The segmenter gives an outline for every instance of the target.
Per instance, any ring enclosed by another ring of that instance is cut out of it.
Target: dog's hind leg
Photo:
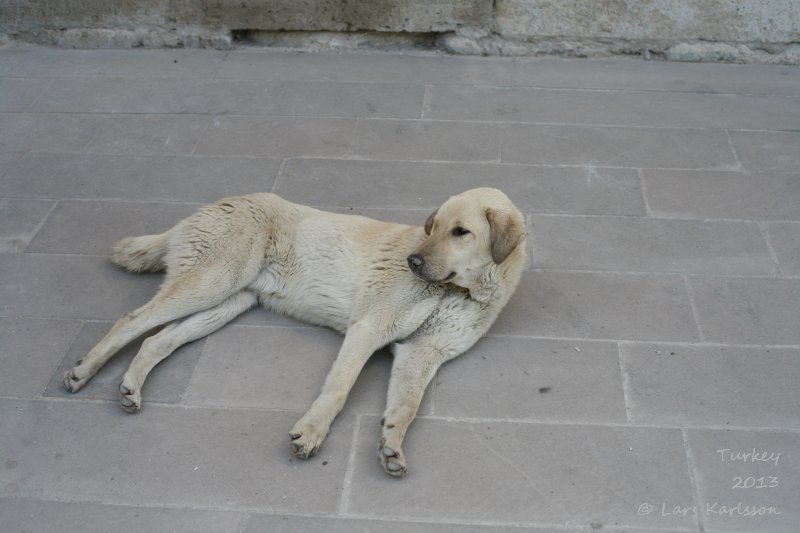
[[[141,390],[150,371],[182,345],[210,334],[234,319],[238,315],[254,306],[258,300],[255,294],[246,290],[238,292],[215,307],[194,314],[182,320],[171,323],[157,334],[144,340],[140,350],[124,375],[120,388],[120,406],[129,413],[137,412],[141,406]]]
[[[63,383],[68,391],[75,392],[85,385],[108,360],[119,350],[133,340],[154,328],[218,305],[240,290],[245,283],[241,280],[236,284],[227,277],[213,275],[216,270],[205,267],[193,269],[174,278],[168,279],[155,296],[146,304],[135,311],[120,318],[105,337],[81,360],[64,375]]]

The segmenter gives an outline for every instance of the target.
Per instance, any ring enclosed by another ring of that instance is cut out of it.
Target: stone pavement
[[[636,60],[574,60],[444,57],[431,55],[307,54],[245,49],[228,52],[183,50],[77,51],[10,47],[0,50],[0,468],[0,530],[48,532],[164,531],[219,532],[302,531],[747,531],[797,531],[800,509],[800,71],[795,67],[659,63]],[[64,393],[59,377],[107,331],[114,319],[151,298],[160,276],[127,274],[112,267],[106,254],[119,237],[162,231],[205,202],[240,193],[271,190],[293,201],[419,225],[449,195],[479,184],[504,189],[529,218],[534,254],[519,290],[487,337],[436,376],[406,442],[410,473],[401,481],[384,475],[375,455],[391,358],[379,352],[368,365],[319,455],[307,462],[291,459],[287,432],[315,396],[339,346],[339,335],[254,309],[211,337],[187,345],[156,369],[144,389],[144,410],[132,417],[118,408],[116,388],[136,346],[126,349],[77,395]]]

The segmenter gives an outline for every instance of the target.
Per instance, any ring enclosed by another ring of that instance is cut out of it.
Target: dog
[[[329,213],[287,201],[269,192],[223,199],[200,209],[164,233],[126,238],[115,244],[111,257],[115,264],[131,272],[166,271],[165,278],[156,295],[142,307],[121,317],[103,339],[64,376],[63,385],[71,392],[79,391],[120,348],[157,326],[165,326],[158,333],[146,339],[124,375],[119,391],[121,408],[132,413],[141,409],[141,391],[149,372],[179,346],[212,333],[256,304],[316,325],[327,326],[345,335],[341,348],[316,400],[290,431],[290,447],[294,456],[307,459],[318,451],[367,359],[377,350],[389,344],[393,361],[378,453],[384,471],[399,478],[408,471],[402,444],[427,386],[441,364],[465,352],[487,331],[517,287],[526,259],[524,218],[504,193],[495,188],[477,188],[449,198],[419,227],[383,222],[359,216]]]

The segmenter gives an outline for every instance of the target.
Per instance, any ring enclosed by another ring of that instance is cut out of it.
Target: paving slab
[[[448,520],[504,523],[553,524],[588,529],[613,524],[617,527],[692,527],[695,519],[638,515],[637,510],[642,503],[655,500],[677,501],[689,506],[693,502],[681,431],[671,429],[534,424],[499,422],[470,423],[421,418],[415,421],[407,434],[403,449],[409,461],[409,472],[401,484],[376,470],[374,453],[379,436],[378,423],[367,422],[365,417],[361,423],[347,511],[365,516],[370,515],[420,519],[436,517]],[[608,490],[611,478],[615,489]]]
[[[356,125],[355,119],[338,118],[272,117],[217,116],[211,122],[194,153],[202,155],[230,156],[273,157],[281,158],[302,156],[311,157],[340,157],[346,154],[351,144]]]
[[[139,275],[127,273],[116,267],[106,257],[69,255],[39,254],[5,255],[0,253],[0,315],[45,318],[70,318],[104,320],[115,320],[125,313],[131,312],[145,303],[154,295],[162,279],[160,274],[149,274]]]
[[[634,424],[710,426],[742,426],[788,428],[800,429],[800,396],[796,384],[797,365],[800,360],[800,350],[793,348],[670,344],[622,343],[620,347],[622,368],[625,375],[631,420]]]
[[[24,112],[44,90],[47,85],[40,80],[25,78],[0,78],[0,112]]]
[[[480,162],[500,162],[499,127],[495,124],[472,122],[455,122],[408,120],[364,120],[360,119],[349,154],[356,158],[388,160],[447,161]]]
[[[47,89],[28,110],[35,112],[95,112],[112,113],[286,115],[355,117],[418,118],[421,114],[424,86],[407,84],[309,83],[214,79],[200,82],[190,79],[138,79],[76,78],[63,80]]]
[[[23,251],[55,205],[54,201],[19,199],[6,199],[0,198],[0,253],[17,253]]]
[[[36,151],[45,151],[54,153],[65,152],[79,152],[87,147],[104,123],[103,117],[99,115],[79,114],[45,114],[9,113],[0,115],[0,152],[5,153]]]
[[[30,252],[38,252],[109,256],[113,246],[120,238],[131,236],[162,233],[196,211],[201,204],[79,200],[62,200],[53,211],[26,250]]]
[[[779,269],[784,275],[800,276],[800,223],[790,223],[770,223],[766,225],[770,243],[776,255],[779,265]]]
[[[691,277],[690,282],[693,292],[700,328],[707,340],[717,342],[751,344],[783,344],[796,345],[800,344],[800,331],[797,327],[797,318],[800,314],[800,279],[716,278],[706,277]]]
[[[130,114],[110,115],[102,114],[98,116],[102,121],[96,134],[84,151],[89,153],[106,154],[151,155],[190,155],[196,147],[209,123],[208,117],[200,115],[158,115]]]
[[[329,53],[299,54],[294,53],[241,49],[230,52],[220,67],[219,76],[230,79],[258,79],[284,81],[322,82],[326,81],[345,82],[397,83],[442,84],[460,84],[506,85],[511,83],[515,60],[508,58],[447,57],[433,55],[415,55],[360,53],[337,54]]]
[[[559,126],[520,124],[503,124],[502,129],[502,162],[528,164],[566,164],[590,167],[619,166],[623,167],[738,170],[739,165],[730,147],[726,133],[718,130],[686,129]]]
[[[765,171],[798,173],[798,155],[800,151],[800,131],[731,131],[730,135],[733,146],[744,168],[753,171]],[[791,129],[797,130],[800,122]]]
[[[508,305],[501,313],[491,332],[497,334],[549,337],[627,340],[665,340],[698,341],[700,336],[694,321],[686,283],[681,277],[672,275],[570,272],[553,272],[537,270],[523,274],[521,283]]]
[[[119,401],[119,388],[122,378],[145,338],[157,332],[157,329],[137,339],[118,352],[81,390],[75,393],[67,392],[62,384],[65,372],[71,369],[79,359],[83,358],[111,329],[113,321],[84,322],[79,333],[43,391],[43,396],[67,399],[92,399],[114,401]],[[160,363],[150,374],[142,390],[143,400],[142,409],[146,409],[150,403],[179,403],[185,393],[204,346],[205,338],[180,347],[169,357]]]
[[[213,77],[219,70],[220,65],[226,55],[225,51],[174,49],[139,49],[134,55],[128,50],[103,49],[93,50],[73,50],[48,47],[32,47],[0,50],[0,76],[44,78],[65,78],[97,76],[136,78],[188,78],[199,79]]]
[[[208,337],[204,350],[184,400],[186,405],[199,405],[260,408],[288,410],[304,413],[316,398],[339,350],[343,337],[337,333],[323,328],[295,327],[271,327],[229,326]],[[374,355],[362,371],[349,396],[342,416],[349,414],[366,413],[380,414],[384,410],[392,359],[385,350]],[[432,395],[432,384],[424,398],[420,413],[431,413]]]
[[[0,318],[0,363],[4,369],[0,376],[0,395],[16,397],[37,397],[43,392],[46,386],[47,375],[55,371],[81,327],[81,323],[76,320],[59,320],[12,318]]]
[[[5,176],[0,179],[0,196],[15,197],[114,199],[180,202],[211,202],[226,196],[271,190],[277,175],[281,160],[258,158],[177,157],[164,156],[55,154],[31,153],[8,163]]]
[[[616,343],[560,341],[492,335],[481,340],[466,353],[442,367],[436,379],[436,400],[435,407],[437,416],[535,420],[542,421],[597,422],[626,423],[626,413],[617,348]]]
[[[434,209],[449,196],[470,188],[484,186],[488,183],[504,191],[524,213],[545,212],[587,214],[645,214],[638,174],[631,169],[597,169],[574,167],[564,168],[533,166],[460,163],[428,163],[397,161],[365,161],[322,159],[290,159],[274,191],[290,200],[319,206],[360,207],[421,208]]]
[[[688,429],[687,442],[692,458],[699,502],[698,508],[706,531],[789,532],[796,531],[800,512],[796,503],[800,500],[800,482],[796,473],[800,470],[800,441],[795,433],[788,432]]]
[[[258,533],[266,531],[277,533],[293,533],[298,531],[309,532],[349,533],[356,532],[415,533],[422,531],[437,533],[468,533],[472,532],[505,533],[518,533],[521,529],[513,526],[463,525],[449,523],[413,522],[406,522],[395,520],[376,520],[356,518],[321,517],[307,517],[284,515],[271,515],[257,514],[250,516],[247,526],[242,533]],[[524,531],[530,531],[534,533],[577,533],[578,530],[571,530],[543,528],[525,528]]]
[[[67,50],[12,44],[0,48],[0,280],[0,511],[5,529],[101,531],[120,529],[226,531],[597,531],[795,531],[797,516],[798,361],[800,302],[798,80],[797,67],[694,64],[618,59],[455,57],[430,53],[303,53],[269,50]],[[479,185],[504,189],[526,216],[530,261],[517,291],[484,340],[437,372],[404,446],[411,469],[403,481],[386,477],[375,456],[392,359],[384,350],[369,360],[319,457],[306,462],[291,458],[286,434],[316,395],[342,339],[341,335],[255,308],[205,340],[185,346],[155,369],[145,386],[143,411],[131,417],[118,407],[117,384],[138,348],[135,341],[77,395],[62,391],[61,374],[103,336],[115,319],[151,299],[163,277],[127,274],[109,263],[108,249],[120,236],[161,232],[202,204],[233,195],[270,190],[303,204],[419,226],[448,196]],[[721,462],[717,449],[781,451],[780,463]]]
[[[135,415],[129,415],[110,402],[36,401],[0,400],[0,412],[5,430],[0,434],[0,460],[7,465],[0,486],[0,497],[19,497],[74,502],[167,507],[187,507],[211,510],[247,510],[330,513],[337,509],[353,431],[353,419],[337,419],[337,431],[333,431],[316,457],[309,461],[294,460],[290,454],[287,433],[295,421],[293,413],[178,408],[153,405]],[[308,487],[314,485],[314,498],[308,498]]]
[[[107,533],[110,527],[128,528],[137,531],[169,531],[175,533],[239,533],[242,515],[235,512],[173,509],[133,506],[129,507],[116,505],[67,502],[53,502],[30,499],[14,498],[0,498],[0,513],[3,517],[3,529],[9,533],[18,533],[52,530],[54,524],[58,524],[58,531],[65,533]]]
[[[560,269],[695,273],[768,276],[775,270],[775,265],[759,226],[753,222],[713,221],[694,221],[631,217],[559,216],[534,216],[535,242],[534,268]]]
[[[653,61],[622,58],[585,60],[581,59],[539,58],[516,57],[515,61],[514,84],[519,86],[558,87],[586,89],[636,90],[681,92],[797,96],[796,84],[800,78],[800,72],[792,66],[778,65],[747,65]]]
[[[718,218],[764,220],[800,220],[800,174],[686,171],[646,169],[642,171],[648,206],[653,214],[689,218]]]
[[[690,128],[787,129],[797,126],[796,114],[800,111],[800,98],[703,94],[674,92],[630,91],[485,87],[441,85],[428,88],[424,118],[563,124],[633,126],[655,126],[665,128]]]

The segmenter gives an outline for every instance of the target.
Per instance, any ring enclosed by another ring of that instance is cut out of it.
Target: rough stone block
[[[345,31],[369,30],[399,32],[418,32],[451,31],[461,26],[481,26],[491,24],[492,3],[486,0],[464,0],[446,1],[404,0],[400,1],[380,0],[367,3],[361,2],[353,3],[346,0],[330,0],[323,2],[307,0],[298,1],[288,0],[257,0],[246,2],[230,0],[202,0],[198,3],[191,0],[175,0],[175,16],[181,24],[201,24],[217,27],[240,29],[285,30],[322,30]]]
[[[758,0],[727,0],[716,2],[694,2],[687,0],[647,0],[643,1],[617,0],[597,2],[585,0],[498,0],[496,10],[496,23],[499,34],[508,37],[537,37],[646,39],[656,41],[694,40],[699,38],[709,41],[742,41],[790,42],[798,39],[796,22],[800,16],[800,6],[790,0],[765,3]]]

